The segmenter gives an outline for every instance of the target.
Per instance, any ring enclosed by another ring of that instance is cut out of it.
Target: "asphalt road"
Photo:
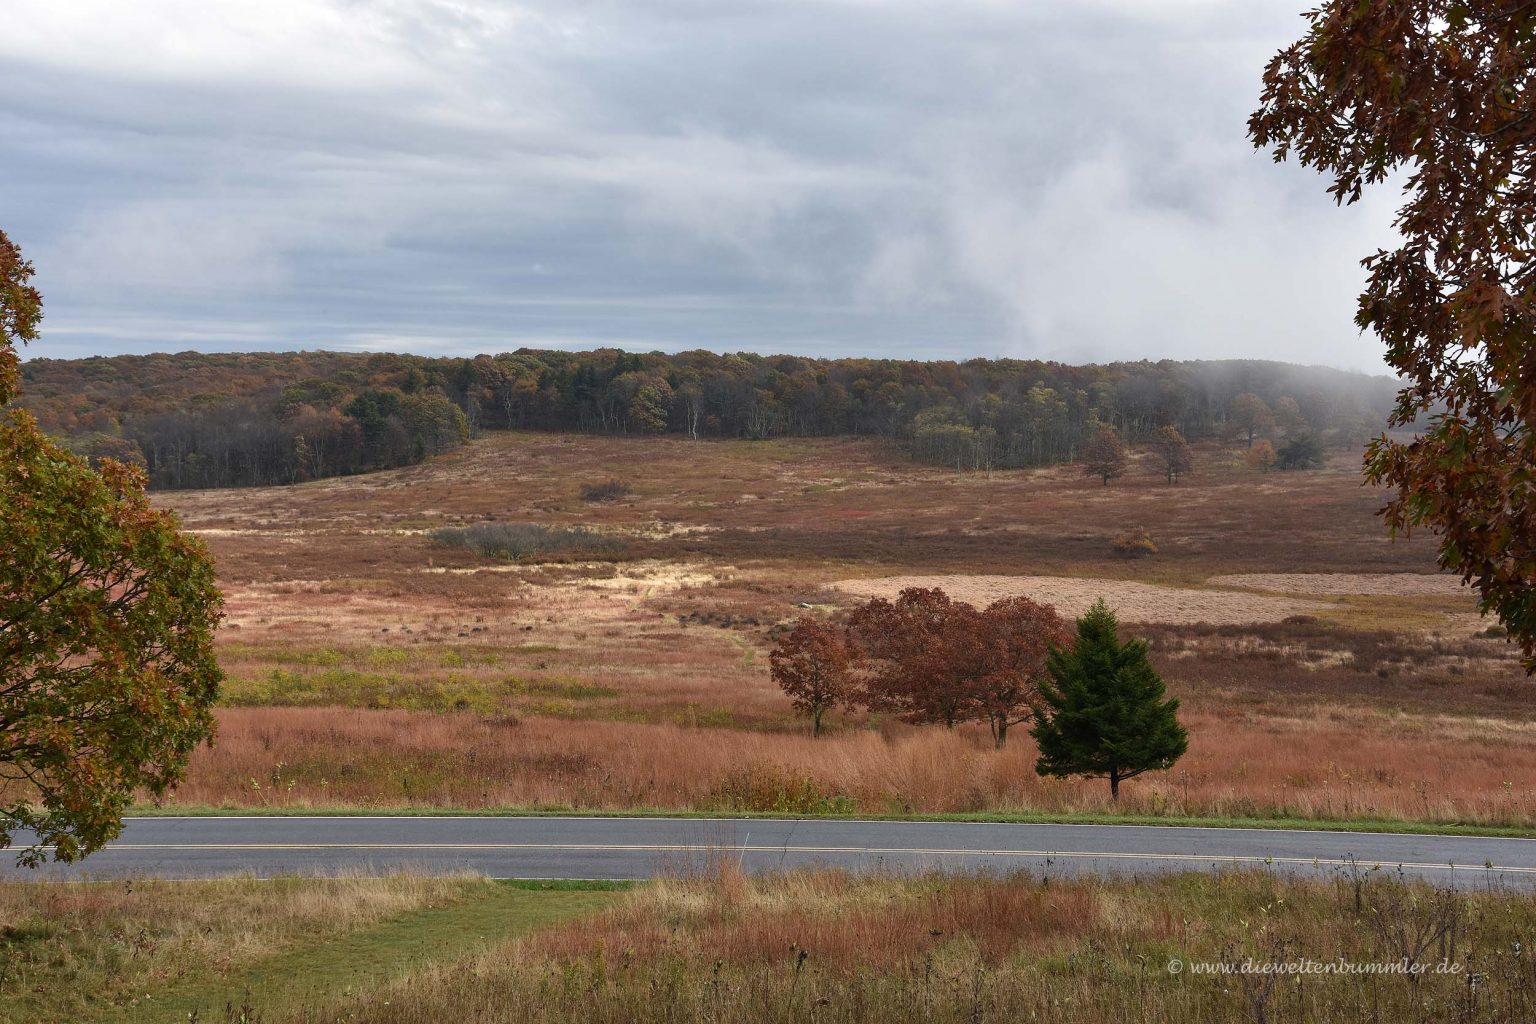
[[[121,839],[77,865],[50,865],[28,873],[0,854],[0,876],[95,878],[155,876],[186,879],[244,872],[260,876],[410,869],[432,873],[471,871],[495,877],[633,879],[700,869],[713,858],[728,858],[755,872],[825,864],[906,872],[935,868],[1018,871],[1052,875],[1254,868],[1328,876],[1350,870],[1350,862],[1459,886],[1536,885],[1536,840],[1340,832],[1132,826],[724,819],[454,817],[158,817],[128,819]]]

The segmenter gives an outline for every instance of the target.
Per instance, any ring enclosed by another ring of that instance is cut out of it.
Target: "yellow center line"
[[[744,853],[956,856],[969,857],[1137,860],[1276,865],[1388,867],[1434,870],[1458,868],[1536,874],[1536,866],[1438,863],[1311,857],[1108,851],[1068,851],[941,848],[695,844],[621,844],[332,842],[328,843],[113,843],[106,848],[110,851],[294,851],[313,850],[404,851],[552,851],[642,853]]]

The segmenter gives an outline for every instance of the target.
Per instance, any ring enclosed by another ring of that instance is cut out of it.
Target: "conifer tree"
[[[1112,798],[1117,800],[1120,783],[1147,770],[1168,768],[1187,750],[1187,734],[1177,721],[1178,700],[1165,698],[1165,685],[1148,660],[1148,649],[1144,640],[1118,641],[1118,620],[1101,598],[1078,620],[1074,647],[1055,649],[1047,663],[1047,679],[1040,681],[1040,705],[1031,731],[1041,751],[1036,766],[1038,774],[1060,777],[1075,775],[1109,779]]]

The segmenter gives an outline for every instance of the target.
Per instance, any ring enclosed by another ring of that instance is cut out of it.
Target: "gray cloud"
[[[1072,360],[1250,355],[1378,369],[1379,345],[1350,325],[1361,256],[1390,241],[1390,196],[1339,212],[1310,173],[1251,152],[1243,133],[1264,60],[1301,27],[1294,0],[622,0],[266,0],[162,0],[129,6],[109,0],[12,0],[0,61],[9,96],[0,117],[0,222],[37,262],[50,313],[40,355],[202,348],[349,347],[460,353],[533,345],[710,348],[951,358],[1007,354]]]

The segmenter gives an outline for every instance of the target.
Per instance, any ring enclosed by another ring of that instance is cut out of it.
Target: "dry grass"
[[[750,880],[725,867],[713,876],[664,882],[637,892],[618,910],[523,939],[456,965],[425,971],[373,995],[311,1006],[298,1018],[310,1024],[358,1020],[387,1024],[589,1021],[596,1022],[815,1021],[834,1022],[1041,1020],[1083,1023],[1279,1020],[1525,1022],[1536,1004],[1536,968],[1524,951],[1536,935],[1536,902],[1527,893],[1449,893],[1377,878],[1332,883],[1283,879],[1267,875],[1175,876],[1115,881],[938,875],[912,880],[858,877],[830,870]],[[1359,977],[1314,975],[1265,984],[1264,978],[1169,972],[1168,963],[1316,962],[1383,963],[1403,960],[1415,965],[1447,963],[1456,973]]]
[[[1249,589],[1303,595],[1365,595],[1398,597],[1429,596],[1455,598],[1464,594],[1463,584],[1457,576],[1447,574],[1408,573],[1355,574],[1333,573],[1283,574],[1277,573],[1254,573],[1216,576],[1205,581],[1210,586]]]
[[[1429,538],[1389,544],[1373,514],[1381,500],[1343,456],[1319,473],[1242,474],[1218,458],[1176,488],[1139,477],[1106,489],[1066,468],[965,477],[912,463],[876,443],[831,439],[756,443],[499,434],[424,466],[298,487],[163,494],[213,546],[229,605],[219,651],[230,676],[219,749],[199,753],[178,800],[196,804],[507,806],[913,810],[1092,809],[1105,803],[1098,784],[1043,782],[1032,774],[1027,738],[994,757],[968,733],[947,737],[854,716],[827,742],[812,745],[767,673],[766,656],[781,625],[806,610],[847,607],[858,593],[941,579],[982,601],[1020,587],[1072,611],[1106,589],[1153,652],[1192,729],[1192,751],[1173,776],[1132,786],[1131,809],[1530,822],[1531,731],[1536,695],[1501,641],[1481,639],[1472,601],[1433,575]],[[522,520],[626,538],[627,560],[616,563],[511,564],[431,544],[432,529]],[[1158,540],[1158,555],[1129,562],[1110,553],[1107,537],[1144,524]],[[634,491],[621,502],[584,502],[580,482],[630,478]]]
[[[953,598],[981,607],[1006,598],[1023,597],[1054,606],[1062,616],[1080,616],[1100,597],[1110,604],[1124,623],[1206,623],[1217,625],[1277,622],[1291,616],[1325,610],[1326,606],[1294,599],[1153,585],[1131,581],[1064,577],[972,575],[908,576],[836,581],[832,586],[861,598],[893,598],[906,588],[940,588]]]
[[[1106,784],[1039,778],[1033,770],[1034,748],[1022,733],[997,753],[982,729],[853,729],[814,741],[803,734],[748,733],[720,728],[361,710],[264,708],[224,710],[219,744],[196,753],[189,779],[173,799],[178,803],[221,806],[494,808],[748,810],[794,813],[843,810],[870,813],[1110,810]],[[1156,814],[1396,819],[1517,825],[1536,820],[1536,726],[1492,720],[1400,715],[1344,707],[1310,720],[1258,715],[1234,708],[1189,713],[1190,751],[1173,772],[1144,776],[1124,789],[1119,810]]]
[[[1223,572],[1425,572],[1434,564],[1431,538],[1389,543],[1374,515],[1381,493],[1360,486],[1357,459],[1340,455],[1324,471],[1261,476],[1225,468],[1217,457],[1188,482],[1172,487],[1138,476],[1104,489],[1069,467],[966,476],[914,464],[880,443],[842,439],[793,439],[768,442],[693,442],[680,438],[626,438],[499,433],[420,466],[290,487],[167,493],[158,498],[208,535],[228,582],[408,573],[434,556],[426,530],[494,520],[514,520],[628,531],[650,542],[635,545],[637,555],[727,562],[874,563],[909,571],[998,572],[1196,580]],[[628,501],[592,504],[579,499],[579,482],[631,473],[646,468]],[[1159,555],[1133,563],[1113,556],[1109,538],[1144,525],[1158,539]]]
[[[296,945],[321,942],[410,911],[453,904],[488,884],[475,879],[392,876],[381,878],[284,879],[268,881],[245,878],[189,883],[154,881],[86,883],[0,881],[0,1022],[26,1024],[45,1019],[76,1021],[94,1017],[110,1007],[129,1005],[188,979],[218,978]]]

